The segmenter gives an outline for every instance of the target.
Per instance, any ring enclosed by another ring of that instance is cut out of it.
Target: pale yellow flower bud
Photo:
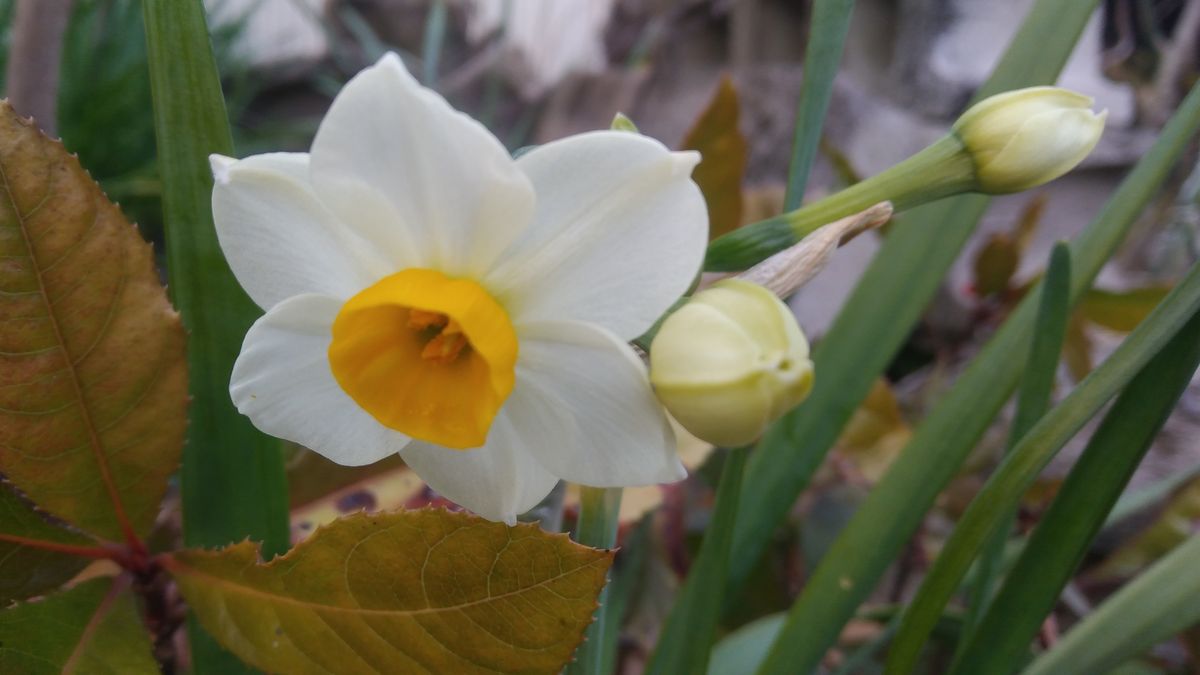
[[[737,447],[754,442],[770,423],[802,401],[810,392],[814,378],[808,344],[789,308],[770,291],[754,283],[728,278],[696,294],[689,302],[666,319],[652,342],[650,353],[650,379],[662,404],[687,430],[703,440],[725,447]]]
[[[992,194],[1018,192],[1053,180],[1073,168],[1091,152],[1102,134],[1108,111],[1094,113],[1091,109],[1093,98],[1068,90],[1055,87],[1032,87],[992,96],[971,107],[955,123],[953,131],[963,143],[975,164],[979,190]]]

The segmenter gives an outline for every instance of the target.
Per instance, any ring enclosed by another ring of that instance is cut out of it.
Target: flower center
[[[516,335],[506,312],[477,282],[451,278],[434,270],[413,268],[390,275],[352,297],[343,305],[333,324],[328,356],[334,378],[349,396],[380,423],[417,439],[456,449],[479,447],[485,442],[492,421],[514,386],[518,347]]]

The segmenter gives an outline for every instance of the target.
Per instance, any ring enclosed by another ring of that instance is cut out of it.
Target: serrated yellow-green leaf
[[[135,602],[126,582],[112,578],[97,578],[35,602],[28,603],[0,612],[0,672],[28,675],[40,675],[109,673],[124,675],[153,675],[160,671],[152,655],[149,636],[137,613]]]
[[[225,647],[256,667],[269,672],[310,673],[436,672],[441,673],[555,673],[569,660],[592,616],[613,553],[574,544],[564,535],[546,533],[534,525],[506,526],[463,513],[428,509],[387,514],[355,514],[325,526],[285,555],[267,563],[259,562],[257,545],[245,542],[217,551],[190,550],[174,554],[163,562],[208,632]]]
[[[60,545],[73,546],[87,546],[95,544],[84,537],[49,522],[27,502],[5,485],[0,485],[0,606],[40,594],[57,587],[72,577],[84,567],[88,559],[53,549]]]
[[[109,539],[130,538],[146,532],[155,520],[170,474],[176,470],[186,423],[186,378],[183,329],[159,282],[150,247],[62,145],[17,116],[7,103],[0,103],[0,471],[40,507],[92,534]]]

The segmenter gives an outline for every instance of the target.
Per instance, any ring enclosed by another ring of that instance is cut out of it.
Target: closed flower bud
[[[955,123],[953,131],[961,140],[974,162],[979,189],[984,192],[996,194],[1022,191],[1053,180],[1073,168],[1091,152],[1102,134],[1107,112],[1094,113],[1091,109],[1093,101],[1090,97],[1065,89],[1054,87],[1033,87],[992,96],[971,107]]]
[[[650,351],[650,379],[661,402],[686,429],[703,440],[728,448],[746,445],[757,439],[766,426],[807,397],[813,382],[813,368],[806,340],[788,307],[770,291],[754,283],[728,278],[696,294],[688,303],[666,319],[652,343]]]

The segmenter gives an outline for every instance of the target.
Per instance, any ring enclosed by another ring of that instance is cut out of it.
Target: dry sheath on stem
[[[881,202],[863,211],[828,224],[818,229],[795,245],[772,256],[741,274],[737,278],[764,286],[781,298],[789,296],[809,281],[824,268],[836,248],[844,245],[863,232],[882,226],[890,220],[893,210],[891,202]]]

